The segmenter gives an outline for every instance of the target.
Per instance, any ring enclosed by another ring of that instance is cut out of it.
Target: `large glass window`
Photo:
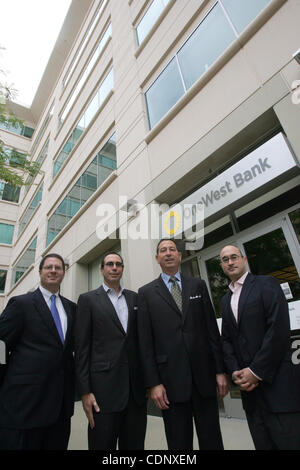
[[[7,270],[0,269],[0,293],[4,293],[5,289],[6,280],[7,274]]]
[[[260,12],[271,0],[256,0],[252,1],[232,0],[219,0],[202,21],[195,31],[189,38],[155,81],[148,89],[145,94],[148,110],[150,129],[169,111],[189,88],[195,83],[226,50],[230,45],[246,27]]]
[[[178,59],[185,83],[186,89],[189,89],[194,83],[218,58],[229,45],[233,42],[236,37],[219,4],[216,5],[205,18],[178,53]]]
[[[148,34],[154,24],[170,0],[153,0],[149,7],[136,28],[138,43],[139,45],[143,41]]]
[[[12,244],[13,235],[14,231],[14,225],[12,225],[4,223],[0,223],[0,243],[7,244]]]
[[[96,61],[100,55],[109,38],[111,37],[112,31],[111,24],[109,24],[100,41],[94,53],[82,75],[65,108],[60,117],[59,122],[59,126],[62,124],[71,108],[83,86]]]
[[[30,267],[34,262],[35,259],[36,245],[37,238],[35,236],[35,238],[29,246],[16,264],[13,268],[12,275],[12,286],[17,282]]]
[[[34,129],[30,127],[22,125],[15,125],[11,123],[10,123],[8,119],[7,121],[3,122],[0,121],[0,128],[19,135],[29,138],[31,138],[34,132]]]
[[[241,6],[241,0],[221,0],[225,8],[229,15],[232,22],[238,33],[241,33],[247,26],[260,12],[271,0],[259,0],[243,1]]]
[[[17,203],[19,201],[20,189],[19,187],[16,188],[4,182],[0,182],[0,200],[2,200],[11,202],[15,202]]]
[[[298,241],[300,245],[300,209],[296,209],[288,214],[292,224],[298,240]]]
[[[146,95],[150,125],[151,129],[183,95],[185,91],[180,75],[175,57],[164,70],[147,92]]]
[[[71,133],[67,141],[64,145],[61,151],[58,156],[54,162],[53,173],[53,177],[57,174],[70,153],[93,118],[109,93],[113,88],[114,81],[113,80],[113,69],[111,69],[101,84],[95,95],[85,110],[79,121]]]
[[[91,163],[80,177],[49,219],[48,224],[47,245],[51,242],[91,196],[117,166],[116,161],[116,145],[115,134],[114,134],[95,157]]]
[[[42,198],[43,185],[41,185],[34,196],[27,209],[21,218],[19,223],[19,227],[18,236],[22,233],[33,214],[35,210]]]

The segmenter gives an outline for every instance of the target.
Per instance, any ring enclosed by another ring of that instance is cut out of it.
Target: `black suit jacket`
[[[140,356],[138,346],[136,322],[137,294],[132,291],[124,289],[123,291],[128,307],[128,319],[127,334],[123,329],[115,309],[103,287],[79,296],[75,334],[75,356],[77,383],[78,392],[81,396],[88,393],[94,394],[101,411],[105,413],[121,411],[127,406],[130,388],[137,403],[141,404],[145,403],[145,391],[141,375]]]
[[[57,420],[62,409],[65,417],[69,417],[73,414],[74,402],[75,375],[73,353],[73,324],[76,304],[61,296],[60,297],[67,315],[67,331],[64,345],[62,344],[49,308],[46,303],[40,290],[38,289],[31,293],[14,297],[10,299],[0,318],[0,340],[4,341],[9,355],[4,378],[0,387],[0,426],[21,429],[26,429],[49,426]]]
[[[181,275],[182,285],[183,313],[179,311],[173,298],[161,277],[140,288],[138,295],[138,326],[143,368],[146,387],[152,387],[162,383],[166,389],[168,400],[175,402],[184,402],[190,399],[192,391],[192,378],[202,396],[216,396],[216,373],[224,373],[220,337],[215,315],[205,282],[202,280]]]
[[[282,290],[276,279],[270,276],[255,276],[249,273],[246,278],[240,296],[238,308],[238,323],[236,321],[231,308],[231,290],[224,296],[221,303],[222,313],[222,339],[225,362],[230,375],[237,370],[248,367],[263,380],[253,392],[242,392],[243,405],[246,411],[254,408],[259,403],[271,412],[285,412],[300,411],[300,368],[292,363],[291,357],[292,353],[290,342],[290,328],[288,306]]]

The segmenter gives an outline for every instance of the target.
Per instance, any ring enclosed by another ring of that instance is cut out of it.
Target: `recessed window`
[[[6,280],[7,274],[7,270],[0,269],[0,293],[4,293],[5,289]]]
[[[16,264],[13,268],[12,275],[12,286],[17,282],[30,267],[34,262],[35,258],[36,246],[37,238],[35,237],[31,244],[29,246]]]
[[[0,243],[7,244],[12,244],[13,235],[14,231],[14,225],[7,224],[3,223],[0,223]]]
[[[146,12],[139,23],[136,29],[138,44],[140,45],[147,35],[158,18],[159,17],[170,0],[153,0]]]
[[[263,8],[269,4],[271,0],[257,0],[243,1],[243,5],[241,7],[241,0],[221,0],[232,22],[238,33],[241,33],[247,26],[260,12]]]

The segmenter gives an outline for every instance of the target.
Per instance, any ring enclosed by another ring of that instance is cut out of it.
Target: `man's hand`
[[[162,384],[150,388],[150,397],[155,403],[158,408],[162,410],[165,410],[169,408],[169,403],[168,398],[166,392],[166,390]]]
[[[225,397],[225,396],[228,392],[228,383],[227,378],[225,374],[218,374],[216,375],[217,389],[218,393],[220,397],[221,398]]]
[[[97,413],[101,411],[96,401],[95,397],[93,393],[89,393],[82,396],[82,401],[83,407],[89,422],[91,429],[94,429],[95,425],[93,415],[93,407]]]
[[[236,371],[232,374],[232,378],[234,382],[240,389],[240,390],[249,392],[251,391],[259,385],[259,382],[258,378],[253,375],[249,368],[244,368],[244,369],[237,371]]]

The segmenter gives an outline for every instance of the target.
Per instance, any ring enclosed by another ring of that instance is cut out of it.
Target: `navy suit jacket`
[[[33,292],[11,298],[0,317],[0,340],[5,342],[8,354],[8,360],[4,377],[0,387],[0,427],[7,427],[21,429],[25,429],[49,426],[56,421],[62,410],[65,417],[70,417],[74,411],[75,377],[73,351],[73,324],[76,304],[61,296],[60,295],[67,317],[67,329],[65,341],[63,346],[58,333],[53,318],[40,290],[38,288]]]
[[[228,291],[222,299],[221,305],[222,315],[222,341],[225,363],[230,377],[234,371],[249,367],[256,375],[262,379],[257,388],[250,392],[242,392],[243,405],[246,410],[250,410],[257,406],[258,402],[271,412],[285,412],[300,411],[300,365],[294,365],[291,358],[292,353],[290,341],[290,327],[288,305],[282,290],[276,279],[270,276],[255,276],[249,273],[246,278],[240,296],[238,308],[238,323],[235,319],[230,305],[232,292]]]

